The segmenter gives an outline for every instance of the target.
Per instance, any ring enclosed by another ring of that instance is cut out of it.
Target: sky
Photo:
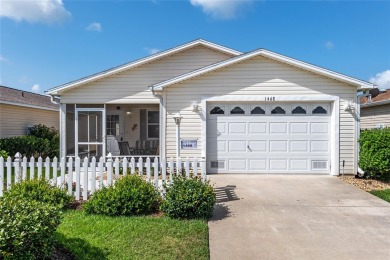
[[[141,1],[117,0],[0,0],[0,84],[10,87],[38,93],[63,84],[185,43],[200,38],[234,49],[244,52],[262,48],[338,72],[377,84],[381,88],[390,88],[390,0],[382,1],[340,1],[330,0],[326,1],[224,0],[183,0],[179,1],[147,0]]]

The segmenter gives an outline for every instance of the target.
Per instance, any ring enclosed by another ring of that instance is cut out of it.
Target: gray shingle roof
[[[51,98],[48,96],[38,94],[25,91],[11,88],[3,86],[0,86],[0,104],[2,102],[1,101],[6,102],[10,102],[25,105],[29,105],[41,107],[45,108],[58,109],[59,107],[58,105],[54,104],[51,102]]]

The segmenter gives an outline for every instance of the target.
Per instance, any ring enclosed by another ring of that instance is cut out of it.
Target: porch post
[[[60,130],[59,128],[60,134],[60,158],[65,157],[66,155],[66,104],[60,103]]]

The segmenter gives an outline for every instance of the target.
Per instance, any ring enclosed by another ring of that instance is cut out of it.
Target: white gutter
[[[53,111],[59,111],[59,108],[57,109],[45,107],[41,106],[33,105],[24,104],[12,102],[4,101],[0,100],[0,104],[14,105],[17,106],[32,108],[37,109]]]
[[[361,118],[360,112],[361,108],[360,101],[361,97],[366,97],[370,95],[369,90],[365,90],[363,95],[357,95],[357,129],[355,130],[356,134],[356,140],[357,146],[355,158],[357,159],[356,162],[357,165],[356,166],[357,171],[356,174],[357,175],[360,177],[362,177],[360,172],[361,170],[359,167],[358,163],[359,163],[360,145],[358,140],[360,139],[360,135],[361,123],[360,124]]]

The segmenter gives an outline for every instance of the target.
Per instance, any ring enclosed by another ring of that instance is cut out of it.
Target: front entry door
[[[107,110],[106,121],[106,132],[107,136],[114,136],[117,141],[124,141],[124,115],[123,111],[117,110]]]
[[[105,142],[106,129],[105,128],[105,110],[102,108],[76,108],[75,119],[75,157],[79,156],[81,158],[93,156],[98,157],[105,156],[106,151]]]

